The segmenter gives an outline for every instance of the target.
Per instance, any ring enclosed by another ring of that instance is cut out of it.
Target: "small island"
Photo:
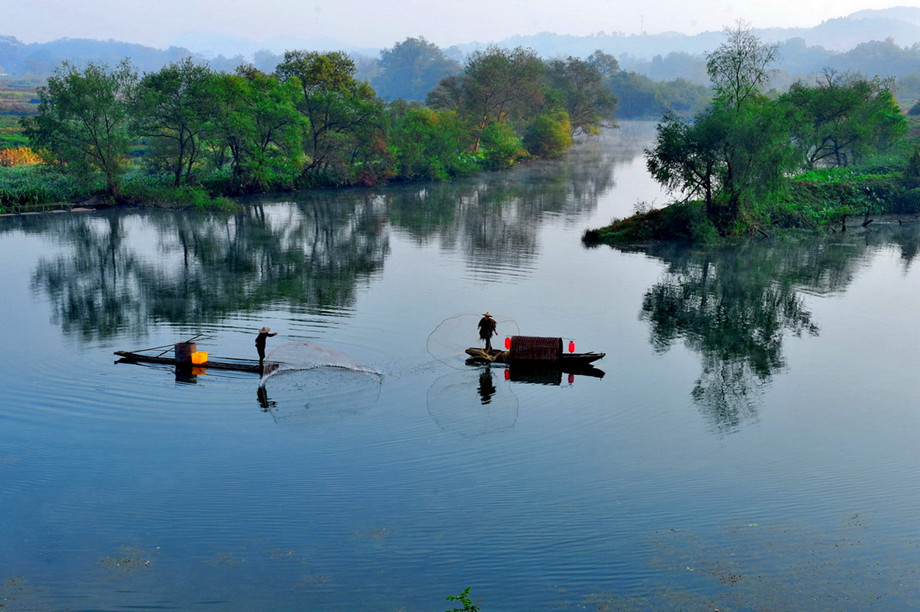
[[[645,151],[647,169],[657,182],[685,199],[662,209],[637,211],[636,215],[584,233],[586,245],[632,243],[653,240],[677,240],[706,243],[747,236],[767,236],[787,230],[847,231],[848,221],[864,228],[878,215],[894,214],[915,217],[920,209],[920,128],[916,119],[920,106],[916,104],[906,118],[893,95],[893,81],[828,70],[812,85],[797,80],[784,94],[764,93],[779,46],[763,43],[742,25],[727,31],[728,40],[707,56],[707,69],[716,94],[710,105],[687,121],[669,112],[658,125],[654,144]]]

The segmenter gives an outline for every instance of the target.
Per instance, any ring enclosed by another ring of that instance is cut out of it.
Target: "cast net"
[[[271,378],[287,373],[324,368],[330,368],[343,370],[365,375],[381,380],[383,376],[374,369],[364,365],[340,350],[327,346],[305,341],[284,343],[273,350],[265,358],[265,373],[260,382],[262,386]]]
[[[427,341],[427,350],[435,359],[449,366],[459,369],[466,367],[465,362],[469,356],[464,353],[465,349],[471,347],[484,348],[484,343],[479,337],[478,323],[483,316],[480,314],[465,313],[453,316],[441,322],[429,335]],[[519,335],[519,330],[517,324],[513,319],[499,315],[492,315],[497,324],[496,329],[498,335],[492,336],[492,347],[498,349],[504,349],[504,341],[506,337]]]
[[[266,356],[265,372],[260,383],[259,401],[265,411],[270,413],[277,422],[292,425],[334,421],[361,412],[375,404],[378,399],[383,376],[380,372],[361,363],[339,350],[310,342],[288,342],[277,347]]]
[[[514,428],[518,417],[518,399],[512,392],[509,384],[503,375],[504,369],[485,366],[481,368],[469,368],[464,372],[456,372],[438,378],[429,388],[427,399],[429,415],[442,430],[465,437],[475,437]]]

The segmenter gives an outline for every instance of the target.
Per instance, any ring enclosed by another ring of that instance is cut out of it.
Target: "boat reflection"
[[[574,383],[577,376],[585,376],[595,378],[604,378],[605,371],[588,364],[573,366],[550,364],[544,366],[536,365],[521,366],[516,363],[502,369],[504,379],[511,382],[558,386],[563,383],[563,374],[568,385]],[[483,404],[489,403],[489,400],[495,391],[491,370],[492,366],[486,365],[480,375],[479,380],[479,392]],[[466,364],[472,366],[482,365],[480,360],[472,358],[466,360]]]

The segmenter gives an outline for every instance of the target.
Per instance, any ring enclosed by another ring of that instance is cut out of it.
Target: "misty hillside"
[[[849,70],[900,78],[920,70],[920,7],[897,7],[883,10],[863,10],[840,19],[831,19],[813,28],[753,29],[754,33],[766,42],[781,42],[779,69],[791,78],[821,72],[826,66],[841,71]],[[157,70],[164,65],[186,56],[210,61],[214,69],[230,71],[242,63],[254,62],[258,68],[270,70],[281,49],[254,51],[252,46],[241,43],[231,56],[208,54],[205,50],[214,47],[213,40],[187,35],[181,40],[185,46],[163,50],[125,42],[65,38],[46,43],[24,43],[0,32],[0,75],[15,79],[43,79],[66,59],[79,64],[93,59],[113,65],[127,57],[141,73]],[[698,83],[707,82],[702,56],[724,42],[723,32],[708,32],[693,36],[671,33],[653,35],[597,34],[588,37],[545,33],[529,36],[512,36],[496,44],[505,47],[523,46],[534,49],[542,57],[587,56],[598,49],[617,57],[622,68],[658,79],[685,78]],[[375,61],[374,51],[339,45],[356,58],[360,70]],[[283,49],[301,48],[328,51],[337,48],[333,41],[322,41],[322,47],[285,39]],[[459,58],[486,45],[473,42],[447,49],[448,56]],[[367,78],[371,78],[373,70],[369,68]]]

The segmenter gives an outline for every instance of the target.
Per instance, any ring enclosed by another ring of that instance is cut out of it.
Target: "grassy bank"
[[[666,240],[711,244],[716,242],[745,237],[760,237],[793,232],[828,232],[845,230],[847,226],[869,224],[874,216],[885,215],[917,216],[920,212],[920,182],[906,179],[902,173],[864,174],[847,168],[808,173],[789,181],[783,193],[770,202],[761,203],[736,220],[733,232],[721,235],[706,213],[704,203],[700,201],[675,203],[665,208],[635,214],[629,218],[616,220],[602,228],[588,230],[583,237],[585,244],[619,244]]]
[[[42,211],[52,209],[68,208],[78,204],[109,205],[122,204],[144,206],[191,208],[203,210],[232,210],[238,206],[233,199],[214,195],[203,187],[185,185],[178,188],[172,187],[168,179],[141,175],[125,179],[122,193],[116,198],[107,198],[100,195],[105,190],[101,179],[89,184],[53,167],[38,164],[7,167],[0,166],[0,214]]]
[[[773,194],[743,208],[731,227],[720,232],[707,215],[704,203],[700,201],[677,202],[661,209],[639,212],[625,219],[616,219],[606,226],[586,231],[583,237],[585,244],[620,244],[667,240],[710,244],[747,237],[762,237],[788,233],[845,231],[846,227],[868,225],[875,216],[887,215],[916,216],[920,213],[920,121],[911,117],[911,130],[907,137],[888,153],[870,158],[855,166],[813,170],[790,178]]]

